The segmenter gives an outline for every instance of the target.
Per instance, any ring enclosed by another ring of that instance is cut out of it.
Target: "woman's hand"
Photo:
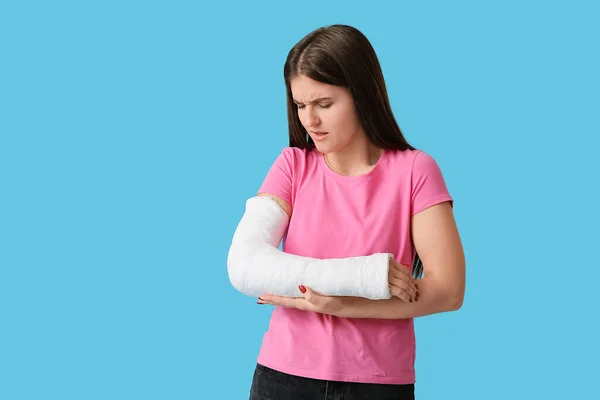
[[[303,296],[304,297],[285,297],[268,294],[259,297],[258,304],[268,304],[276,306],[282,306],[288,308],[294,308],[305,311],[309,311],[334,315],[342,309],[343,305],[343,298],[334,296],[324,296],[313,291],[309,288],[300,284],[299,289]]]
[[[400,264],[394,259],[390,258],[388,275],[390,291],[392,295],[408,302],[417,301],[419,296],[418,287],[408,267]]]

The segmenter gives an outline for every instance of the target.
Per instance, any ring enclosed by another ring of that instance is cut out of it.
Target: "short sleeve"
[[[258,192],[259,193],[268,193],[281,198],[290,204],[292,204],[293,165],[294,165],[293,152],[291,148],[284,148],[280,155],[278,156],[269,170]]]
[[[416,214],[432,206],[445,201],[450,201],[451,206],[453,206],[453,199],[450,195],[440,168],[432,156],[422,151],[418,151],[413,162],[411,190],[411,215]]]

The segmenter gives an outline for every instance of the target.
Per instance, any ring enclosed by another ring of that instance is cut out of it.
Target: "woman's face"
[[[315,143],[317,150],[323,153],[339,151],[345,147],[363,131],[357,117],[353,99],[349,91],[345,88],[316,81],[303,75],[299,75],[291,80],[290,84],[293,99],[297,106],[299,120]]]

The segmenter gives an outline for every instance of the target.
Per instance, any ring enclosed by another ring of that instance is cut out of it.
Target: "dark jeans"
[[[414,400],[414,384],[397,385],[393,384],[378,384],[341,382],[320,380],[294,376],[276,371],[267,367],[257,364],[254,374],[250,394],[250,400],[381,400]]]

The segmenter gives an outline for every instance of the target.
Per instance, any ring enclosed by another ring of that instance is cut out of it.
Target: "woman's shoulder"
[[[296,156],[304,156],[312,154],[314,154],[317,150],[314,148],[306,149],[308,148],[300,148],[291,146],[287,146],[282,149],[282,153],[284,153]]]
[[[396,163],[408,164],[412,167],[434,163],[435,164],[436,162],[433,156],[427,152],[421,149],[407,149],[405,150],[387,150],[389,154],[389,159]]]
[[[387,158],[393,163],[397,165],[407,165],[411,166],[420,155],[424,151],[417,149],[407,149],[403,150],[395,149],[390,150],[386,150],[387,154]]]
[[[303,149],[296,147],[287,146],[282,149],[279,157],[283,159],[292,166],[296,166],[296,167],[308,164],[317,160],[317,150],[313,148],[314,149]]]
[[[414,178],[422,176],[435,175],[441,174],[440,166],[436,160],[431,154],[424,150],[418,149],[408,149],[404,150],[394,150],[388,151],[386,171],[397,173],[399,171],[403,171],[410,174]]]

